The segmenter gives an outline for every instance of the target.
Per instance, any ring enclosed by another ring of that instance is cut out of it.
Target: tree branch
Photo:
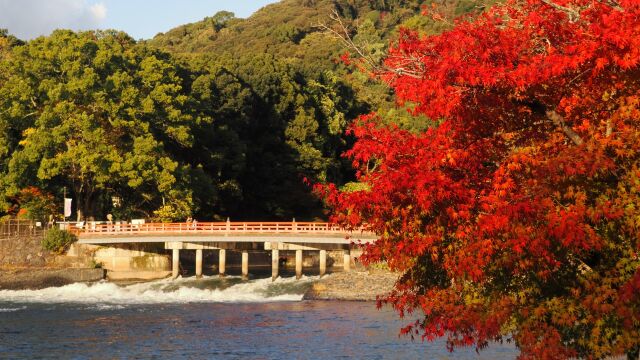
[[[549,0],[542,0],[542,2],[552,7],[557,10],[561,11],[567,14],[569,17],[570,22],[574,22],[580,19],[580,15],[579,11],[576,10],[571,8],[559,5]]]
[[[549,110],[551,111],[546,111],[546,117],[550,120],[564,132],[566,136],[570,138],[575,145],[582,145],[584,142],[582,138],[569,126],[565,122],[563,117],[554,110]]]
[[[606,137],[610,137],[613,132],[613,124],[611,119],[609,118],[606,123],[606,131],[605,135]]]
[[[343,46],[355,52],[366,64],[374,73],[392,72],[400,76],[407,76],[418,79],[422,78],[422,72],[404,68],[392,68],[378,62],[360,46],[354,42],[347,27],[342,20],[335,8],[329,18],[339,26],[338,30],[326,25],[327,24],[320,23],[315,26],[330,34],[342,42]],[[416,59],[408,59],[411,64],[420,64]]]
[[[570,22],[577,22],[580,18],[580,12],[585,9],[590,7],[590,5],[588,6],[579,7],[576,11],[576,9],[559,5],[550,0],[540,0],[544,3],[552,7],[557,10],[561,11],[567,14],[569,17]],[[624,12],[625,10],[614,0],[597,0],[595,1],[603,5],[608,6],[612,8],[617,11]]]
[[[606,5],[618,11],[622,12],[626,11],[615,1],[611,0],[595,0],[598,2],[604,5]]]

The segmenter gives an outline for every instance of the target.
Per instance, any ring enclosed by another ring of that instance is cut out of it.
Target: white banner
[[[70,198],[65,198],[64,201],[64,217],[68,217],[71,216],[72,208],[72,199]]]

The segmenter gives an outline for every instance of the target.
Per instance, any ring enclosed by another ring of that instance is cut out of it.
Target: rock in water
[[[392,289],[399,276],[398,274],[386,271],[377,271],[356,271],[335,273],[315,283],[304,295],[304,299],[311,300],[337,300],[360,301],[375,301],[377,297],[389,293]]]

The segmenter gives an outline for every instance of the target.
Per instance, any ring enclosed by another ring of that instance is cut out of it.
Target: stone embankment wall
[[[42,236],[31,237],[21,236],[5,239],[0,239],[0,267],[10,268],[25,267],[44,267],[51,264],[54,260],[56,256],[47,251],[42,249],[41,244]]]
[[[84,282],[97,281],[104,278],[104,269],[94,269],[92,256],[85,254],[78,256],[61,256],[44,250],[41,245],[42,236],[18,236],[4,239],[0,239],[0,274],[0,289],[6,290],[37,289],[55,286],[61,286],[77,282]]]
[[[104,277],[104,269],[46,269],[42,269],[21,269],[0,271],[0,289],[7,290],[38,289],[52,287],[62,286],[78,282],[89,282],[102,280]]]
[[[76,245],[72,245],[68,253],[62,255],[53,253],[43,249],[41,245],[42,236],[22,236],[0,239],[0,268],[10,269],[19,268],[94,268],[96,264],[93,260],[93,251],[73,251]]]
[[[164,244],[121,244],[109,247],[101,247],[93,245],[80,245],[74,244],[66,256],[77,254],[79,255],[93,253],[93,261],[98,264],[107,271],[107,277],[111,280],[133,279],[146,280],[168,277],[171,273],[171,261],[170,257],[164,249]]]

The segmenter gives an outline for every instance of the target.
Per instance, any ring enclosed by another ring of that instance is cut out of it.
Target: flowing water
[[[398,336],[398,329],[409,320],[401,321],[388,309],[377,310],[372,302],[302,301],[302,295],[317,277],[305,277],[298,281],[291,278],[280,278],[273,283],[270,278],[244,281],[237,277],[208,277],[198,280],[191,278],[130,284],[103,282],[91,284],[75,284],[56,288],[16,291],[0,290],[0,359],[118,359],[131,358],[154,359],[330,359],[339,358],[372,359],[512,359],[517,355],[512,345],[493,344],[489,349],[477,354],[473,349],[457,350],[453,353],[447,352],[443,341],[425,343]]]

